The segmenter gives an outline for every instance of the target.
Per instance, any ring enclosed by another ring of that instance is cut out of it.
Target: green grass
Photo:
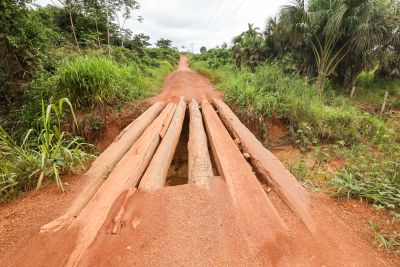
[[[50,83],[47,87],[49,94],[53,94],[58,97],[63,96],[69,98],[78,108],[99,107],[110,107],[125,102],[141,99],[152,94],[150,81],[144,78],[136,65],[120,65],[113,60],[102,56],[86,56],[84,57],[77,57],[67,60],[60,65],[53,76],[49,79]]]
[[[244,69],[238,70],[229,65],[214,70],[208,69],[204,62],[192,62],[191,66],[196,70],[212,79],[218,88],[224,91],[226,100],[237,107],[239,116],[246,123],[250,124],[259,123],[259,129],[268,128],[263,125],[271,118],[278,118],[284,121],[289,129],[289,137],[293,144],[300,147],[305,154],[310,147],[326,146],[335,148],[331,158],[340,158],[346,160],[346,165],[342,168],[333,173],[327,173],[330,192],[336,195],[350,198],[363,199],[378,206],[400,211],[400,154],[398,129],[393,128],[394,123],[390,122],[390,129],[385,120],[365,112],[354,106],[352,101],[331,91],[320,94],[313,84],[307,83],[305,79],[294,75],[284,73],[278,65],[272,64],[262,66],[253,74]],[[315,179],[307,176],[318,171],[309,172],[303,162],[295,162],[288,167],[301,179]],[[224,78],[215,79],[215,76]]]
[[[363,199],[370,201],[378,207],[383,207],[400,211],[400,148],[397,142],[389,140],[388,141],[373,147],[366,144],[356,144],[349,148],[343,147],[336,152],[340,157],[346,159],[346,164],[344,168],[332,174],[331,179],[327,184],[333,188],[334,195],[340,195],[348,198]]]
[[[348,144],[368,138],[372,140],[382,139],[386,132],[385,123],[380,119],[363,112],[352,106],[350,101],[343,97],[335,96],[333,92],[328,92],[322,96],[313,85],[309,84],[303,79],[297,76],[286,74],[277,66],[273,64],[261,66],[254,75],[246,70],[238,70],[228,67],[218,69],[211,75],[204,71],[204,63],[192,63],[193,68],[209,77],[215,82],[217,87],[224,91],[226,100],[235,105],[240,113],[250,114],[256,118],[263,117],[265,122],[268,118],[275,117],[285,120],[289,127],[293,141],[304,145],[317,143],[317,141],[330,142],[342,141]],[[224,78],[216,79],[215,76]]]
[[[385,92],[389,92],[388,96],[387,109],[393,108],[400,109],[400,80],[383,79],[375,78],[374,73],[362,73],[357,82],[356,92],[354,98],[355,101],[380,108],[383,102]]]
[[[71,134],[62,130],[62,125],[65,105],[67,105],[76,125],[75,117],[72,106],[68,99],[63,98],[56,104],[50,104],[46,106],[42,100],[42,112],[41,119],[42,123],[40,129],[29,129],[21,142],[16,142],[13,137],[0,126],[0,202],[6,202],[24,191],[29,190],[36,185],[38,189],[46,177],[55,181],[59,188],[64,191],[64,187],[61,178],[61,174],[74,172],[78,166],[91,157],[85,150],[88,146],[81,138],[72,136]]]
[[[124,49],[119,49],[117,54],[110,57],[99,54],[99,52],[87,52],[91,55],[82,56],[74,55],[59,62],[53,73],[42,72],[38,73],[32,82],[25,94],[25,103],[20,110],[15,129],[19,132],[33,127],[37,127],[41,111],[40,106],[41,99],[49,100],[52,98],[69,98],[75,109],[80,111],[84,110],[84,114],[97,113],[105,111],[110,113],[119,110],[125,105],[129,103],[135,103],[145,98],[156,94],[161,86],[162,82],[166,75],[175,68],[168,60],[160,60],[156,66],[146,65],[143,63],[137,63],[133,60],[134,56],[131,51]]]

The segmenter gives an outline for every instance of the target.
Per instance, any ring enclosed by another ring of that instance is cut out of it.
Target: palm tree
[[[233,40],[234,45],[232,49],[234,58],[236,63],[236,67],[240,68],[242,63],[244,63],[249,67],[252,72],[254,72],[256,67],[262,62],[263,57],[262,52],[262,48],[264,44],[264,41],[258,27],[256,27],[252,24],[248,24],[248,30],[237,36]]]

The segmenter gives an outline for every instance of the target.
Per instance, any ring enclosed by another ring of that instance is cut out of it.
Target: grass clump
[[[102,56],[87,56],[83,57],[77,57],[67,60],[59,66],[55,73],[51,78],[49,84],[52,88],[46,87],[58,96],[64,96],[70,99],[77,107],[110,106],[131,100],[140,99],[149,95],[149,82],[143,79],[140,72],[135,65],[120,65],[113,60]]]
[[[400,147],[391,142],[387,142],[374,147],[363,144],[358,144],[348,149],[343,148],[338,152],[342,158],[346,158],[347,162],[344,168],[332,174],[331,180],[327,184],[334,188],[334,195],[338,195],[349,198],[364,199],[371,202],[377,206],[396,210],[400,212]]]
[[[400,80],[396,79],[380,78],[375,77],[374,73],[370,72],[365,72],[360,75],[357,82],[357,87],[354,98],[355,101],[360,103],[370,105],[376,107],[379,111],[383,102],[384,96],[387,91],[388,93],[388,101],[386,107],[388,109],[400,109]]]
[[[41,126],[39,130],[35,129],[28,130],[24,136],[23,141],[19,143],[14,140],[1,126],[0,129],[0,202],[6,202],[19,194],[32,188],[35,184],[38,189],[45,178],[49,178],[55,181],[60,189],[64,190],[60,175],[62,174],[75,171],[77,165],[81,164],[91,156],[85,152],[86,144],[78,137],[74,137],[70,134],[62,130],[62,124],[64,112],[64,105],[68,106],[73,118],[76,126],[76,121],[72,106],[68,99],[65,98],[60,100],[57,104],[50,104],[46,107],[43,100],[42,103]]]

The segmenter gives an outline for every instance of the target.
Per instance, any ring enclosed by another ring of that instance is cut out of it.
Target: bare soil
[[[222,94],[214,89],[211,84],[209,80],[205,77],[192,70],[188,66],[188,58],[185,56],[181,56],[179,64],[178,69],[168,75],[164,83],[162,91],[160,95],[154,98],[154,101],[160,100],[168,102],[178,102],[181,96],[185,97],[185,99],[188,103],[192,98],[193,99],[200,103],[203,98],[210,100],[213,98],[221,98]]]
[[[286,235],[277,237],[274,242],[267,242],[260,247],[253,244],[247,237],[245,226],[233,205],[223,179],[216,175],[210,188],[196,186],[187,184],[165,187],[153,192],[142,192],[138,190],[127,200],[125,218],[125,223],[119,233],[111,234],[110,227],[126,193],[122,194],[112,208],[105,223],[101,228],[83,261],[79,266],[400,266],[400,260],[385,252],[377,250],[374,244],[369,221],[379,215],[370,206],[353,201],[338,202],[334,199],[322,194],[311,193],[311,212],[317,227],[316,233],[312,235],[275,192],[264,184],[264,189],[288,227]],[[79,193],[84,181],[79,176],[63,178],[69,184],[67,193],[61,195],[54,184],[48,184],[38,192],[29,192],[10,203],[0,206],[0,261],[2,266],[61,266],[65,264],[76,242],[78,229],[65,229],[53,235],[39,235],[39,230],[42,225],[63,214]],[[195,98],[199,101],[203,98],[220,97],[221,94],[213,90],[207,79],[187,68],[187,59],[182,57],[179,69],[170,75],[164,84],[163,93],[157,98],[169,101],[177,101],[180,95],[184,95],[188,98]],[[290,160],[298,151],[290,149],[285,157]],[[179,164],[177,158],[173,164]],[[182,148],[176,151],[186,150]]]

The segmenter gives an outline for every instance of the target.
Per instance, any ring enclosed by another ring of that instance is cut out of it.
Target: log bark
[[[219,115],[224,123],[226,128],[240,140],[242,151],[251,155],[250,162],[257,173],[277,191],[280,196],[291,209],[303,222],[309,230],[314,233],[316,229],[314,221],[310,213],[309,195],[307,191],[274,155],[261,144],[257,139],[240,121],[228,106],[222,101],[217,99],[213,99],[213,102],[219,111]]]
[[[207,100],[203,100],[202,105],[202,111],[207,133],[220,175],[224,177],[234,205],[237,209],[240,216],[240,220],[245,224],[244,228],[249,236],[258,245],[262,245],[267,241],[274,241],[278,234],[282,234],[286,233],[287,229],[285,224],[255,176],[247,162],[244,158],[218,116],[216,112]]]
[[[67,266],[78,266],[80,261],[85,254],[87,249],[91,245],[100,229],[105,222],[110,211],[114,203],[123,193],[136,186],[155,152],[160,141],[160,132],[163,127],[165,120],[173,106],[171,102],[161,113],[145,131],[142,135],[133,145],[115,167],[106,181],[102,185],[91,200],[81,212],[75,221],[68,227],[71,229],[75,227],[79,229],[78,239],[76,245],[67,262]]]
[[[92,164],[90,168],[85,175],[86,180],[88,181],[84,189],[68,210],[66,214],[44,226],[41,229],[41,233],[57,231],[73,220],[85,206],[93,196],[111,171],[137,138],[142,134],[145,129],[156,117],[165,105],[161,102],[157,102],[147,110],[139,117],[125,128],[114,141]]]
[[[140,183],[139,188],[144,191],[153,191],[161,188],[164,186],[168,172],[170,166],[177,146],[182,129],[186,108],[186,104],[183,98],[181,98],[178,104],[173,117],[166,133],[161,143],[149,165]]]
[[[197,185],[209,187],[213,174],[212,166],[208,149],[207,142],[207,138],[203,124],[202,117],[198,104],[196,100],[192,99],[189,105],[190,116],[189,131],[188,154],[188,183]]]
[[[109,147],[94,161],[89,169],[85,174],[84,177],[87,181],[85,187],[78,197],[64,215],[49,223],[41,227],[40,233],[53,232],[57,231],[71,222],[80,212],[90,200],[118,162],[149,125],[159,115],[165,104],[161,102],[156,102],[140,116],[123,130]]]

